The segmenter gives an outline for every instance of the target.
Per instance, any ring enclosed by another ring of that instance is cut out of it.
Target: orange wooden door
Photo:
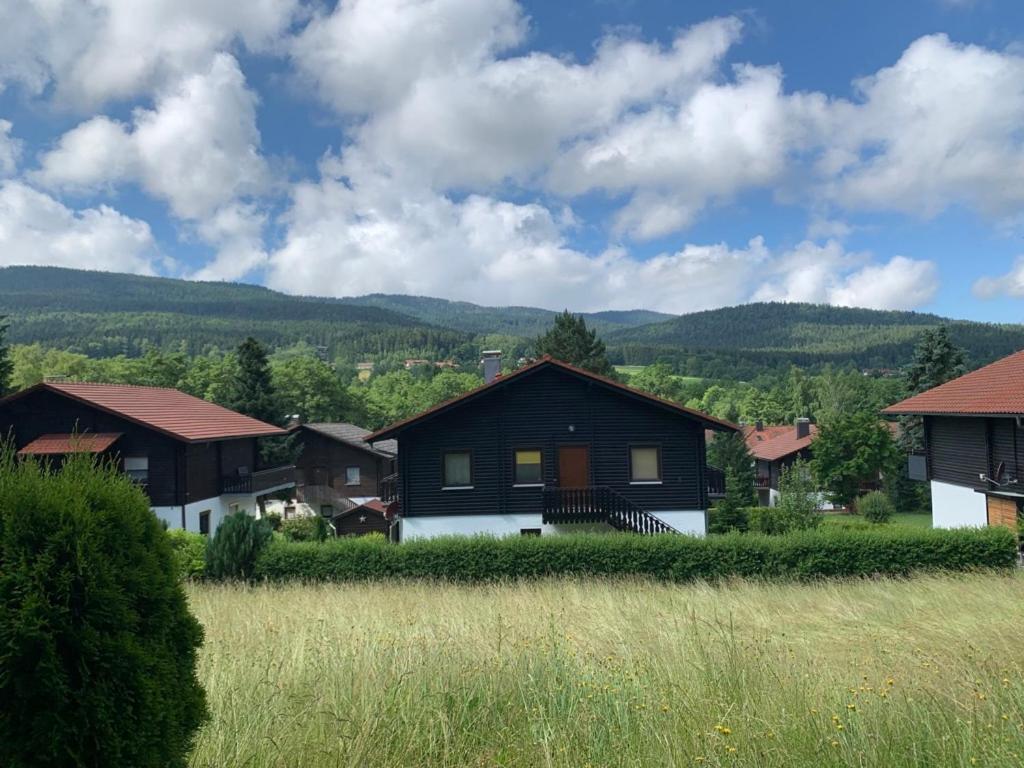
[[[560,446],[558,450],[559,486],[565,488],[580,488],[589,486],[589,450],[587,446]]]

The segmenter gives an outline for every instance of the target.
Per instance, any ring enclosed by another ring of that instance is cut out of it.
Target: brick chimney
[[[755,431],[759,432],[763,431],[764,427],[764,424],[762,420],[759,419],[755,421]]]
[[[805,417],[798,417],[795,422],[796,436],[798,439],[807,437],[810,433],[810,420]]]
[[[501,350],[484,350],[482,353],[482,362],[484,370],[484,378],[485,384],[489,384],[495,380],[500,374],[501,368]]]

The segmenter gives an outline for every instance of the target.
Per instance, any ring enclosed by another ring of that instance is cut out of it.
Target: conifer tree
[[[588,328],[584,318],[573,314],[566,310],[557,316],[551,329],[536,339],[535,350],[538,355],[549,355],[554,358],[601,375],[614,376],[614,370],[606,355],[605,343],[597,336],[596,330]]]
[[[249,337],[237,348],[238,369],[235,378],[230,406],[233,410],[271,424],[282,424],[284,419],[278,408],[278,403],[271,376],[271,370],[265,349],[256,339]]]
[[[913,360],[906,373],[906,397],[916,395],[940,385],[960,376],[965,372],[964,351],[952,343],[945,325],[937,328],[925,331],[915,351]],[[901,431],[899,438],[900,448],[906,452],[918,452],[924,450],[924,436],[922,419],[918,416],[902,416],[900,420]]]

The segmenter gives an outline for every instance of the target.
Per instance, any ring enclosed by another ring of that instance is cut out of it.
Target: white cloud
[[[754,300],[823,303],[879,309],[913,309],[928,303],[936,295],[939,284],[936,265],[929,260],[915,260],[898,255],[883,264],[870,263],[870,255],[846,252],[835,239],[822,245],[805,241],[779,258],[765,271],[772,277],[754,293]]]
[[[53,198],[18,181],[0,182],[0,265],[49,265],[148,274],[155,274],[156,246],[149,226],[144,222],[130,218],[107,206],[76,211],[66,207]]]
[[[5,83],[18,82],[30,92],[40,94],[52,81],[57,102],[87,109],[111,100],[140,96],[209,67],[214,56],[239,41],[253,51],[272,50],[296,14],[299,0],[249,0],[242,9],[231,0],[17,0],[0,5],[0,91]]]
[[[817,166],[833,199],[847,207],[902,211],[930,217],[955,204],[967,205],[994,219],[1014,215],[1024,203],[1024,135],[1019,128],[1024,122],[1024,57],[951,42],[945,35],[931,35],[914,41],[895,64],[855,83],[861,98],[857,102],[835,101],[821,120],[819,142],[823,152]]]
[[[583,310],[642,307],[680,313],[758,299],[867,304],[874,307],[911,308],[929,300],[934,290],[934,265],[898,257],[884,265],[874,265],[866,254],[848,254],[836,241],[819,246],[806,242],[788,252],[772,252],[758,236],[742,248],[731,248],[724,244],[688,246],[641,261],[622,248],[610,248],[594,257],[571,247],[565,231],[576,224],[571,212],[554,211],[538,203],[516,204],[477,194],[458,200],[422,188],[393,190],[393,178],[369,175],[353,180],[343,159],[328,156],[322,164],[322,180],[296,185],[284,244],[271,255],[266,281],[271,287],[295,293],[315,292],[339,297],[380,291],[432,295],[485,303],[516,304]]]
[[[22,151],[22,142],[11,135],[13,126],[10,121],[0,118],[0,178],[14,174]]]
[[[216,248],[217,254],[213,260],[191,275],[192,280],[236,280],[265,265],[268,257],[263,245],[263,230],[266,224],[266,215],[255,206],[250,204],[234,203],[221,208],[211,217],[199,225],[198,232],[202,239]]]
[[[972,290],[977,297],[984,299],[989,299],[1001,296],[1005,296],[1017,298],[1024,297],[1024,256],[1019,256],[1014,262],[1009,272],[998,277],[985,276],[978,279],[974,284]]]
[[[134,177],[140,172],[140,162],[128,128],[121,123],[101,115],[85,121],[61,136],[55,147],[40,158],[40,168],[29,175],[44,187],[80,192],[92,191],[102,187],[109,187]]]

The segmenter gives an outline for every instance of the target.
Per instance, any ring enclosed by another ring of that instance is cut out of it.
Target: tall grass
[[[1007,766],[1024,764],[1024,576],[972,575],[791,585],[737,582],[724,586],[675,586],[644,581],[556,580],[474,587],[419,583],[264,587],[190,586],[190,601],[208,631],[200,666],[214,718],[200,735],[193,766],[594,766]]]

